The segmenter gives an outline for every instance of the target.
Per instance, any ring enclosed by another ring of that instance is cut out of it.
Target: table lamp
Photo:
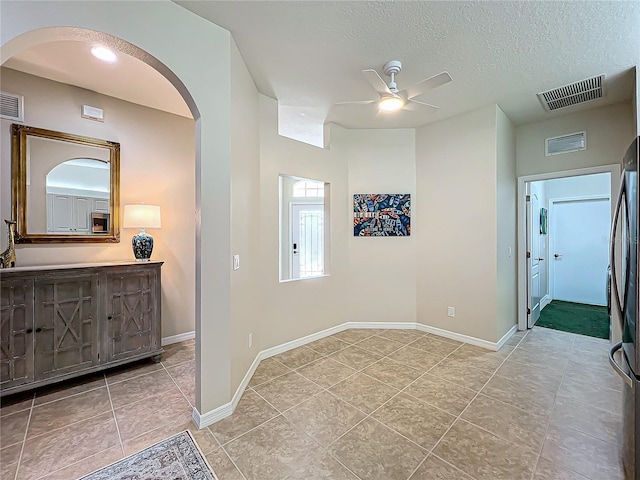
[[[134,255],[137,261],[149,261],[153,248],[153,237],[149,234],[145,232],[145,228],[161,228],[161,215],[159,205],[135,204],[126,204],[124,208],[123,228],[140,228],[140,232],[132,237],[132,244]]]

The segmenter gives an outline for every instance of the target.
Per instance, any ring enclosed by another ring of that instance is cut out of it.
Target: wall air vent
[[[545,156],[549,156],[554,155],[585,150],[587,149],[586,138],[586,131],[579,132],[556,137],[548,138],[545,141]]]
[[[0,92],[0,118],[22,122],[24,119],[24,100],[23,96],[4,92]]]
[[[605,96],[604,85],[604,74],[580,81],[558,88],[544,92],[538,93],[538,97],[546,111],[551,111],[585,102]]]

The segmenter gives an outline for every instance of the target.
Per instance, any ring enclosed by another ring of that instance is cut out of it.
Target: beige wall
[[[199,412],[207,412],[229,401],[231,397],[230,364],[230,269],[231,263],[230,234],[221,234],[221,230],[228,232],[231,224],[230,166],[231,162],[231,40],[230,33],[171,2],[100,2],[0,2],[0,41],[3,61],[23,49],[39,43],[57,40],[96,40],[119,50],[123,49],[146,62],[168,79],[187,101],[195,120],[195,211],[186,214],[195,218],[195,293],[181,300],[185,304],[195,303],[196,333],[196,405]],[[175,170],[170,173],[181,176],[189,173],[175,161]]]
[[[496,148],[496,105],[477,110],[416,129],[416,164],[417,212],[424,212],[415,219],[415,228],[420,234],[417,250],[417,321],[427,325],[494,342],[498,340],[496,324],[497,309],[496,290],[497,283]],[[455,319],[447,316],[448,305],[456,308]]]
[[[496,183],[497,187],[496,203],[497,209],[497,320],[497,339],[501,338],[517,322],[517,263],[516,194],[516,157],[515,128],[510,120],[499,107],[496,107],[497,147]]]
[[[416,200],[415,149],[415,129],[397,129],[392,130],[344,130],[332,135],[332,149],[339,149],[348,163],[348,197],[343,201],[349,220],[348,244],[349,248],[349,269],[348,304],[350,308],[349,319],[353,321],[390,322],[416,322],[416,245],[425,231],[416,227],[416,217],[425,211],[417,208]],[[412,209],[411,235],[407,237],[354,237],[352,224],[353,218],[353,195],[364,193],[411,193]]]
[[[260,243],[262,303],[259,316],[261,327],[261,347],[265,349],[329,328],[349,320],[347,303],[349,296],[348,237],[349,223],[347,193],[348,166],[339,149],[326,150],[280,136],[277,132],[277,102],[260,94],[260,192],[261,204],[260,227]],[[308,178],[330,183],[330,196],[324,200],[330,205],[330,214],[325,223],[330,229],[330,274],[316,278],[285,282],[279,282],[279,174]],[[339,127],[331,126],[332,138],[334,131],[340,131]]]
[[[263,314],[262,291],[260,273],[262,260],[259,253],[261,240],[260,235],[260,219],[262,211],[260,203],[260,158],[259,135],[259,94],[236,46],[232,40],[231,60],[232,138],[231,148],[232,160],[231,172],[232,216],[231,243],[232,253],[240,255],[240,270],[231,271],[231,391],[235,391],[261,348],[260,327],[260,319]],[[249,334],[252,334],[252,347],[248,342]]]
[[[153,259],[164,260],[162,286],[162,336],[169,336],[191,331],[195,329],[194,302],[184,300],[193,297],[195,276],[194,228],[196,223],[193,214],[195,208],[194,126],[193,120],[137,105],[76,87],[7,69],[2,69],[1,90],[25,96],[25,121],[27,125],[113,141],[121,143],[121,205],[142,202],[160,205],[162,214],[162,229],[149,232],[154,236]],[[87,263],[101,261],[132,260],[131,237],[137,231],[121,228],[121,242],[116,244],[59,244],[17,245],[16,252],[18,265],[45,265],[65,263]],[[1,147],[2,173],[10,171],[10,121],[2,119],[0,124],[2,143]],[[2,218],[11,218],[10,189],[10,175],[1,175]],[[81,119],[80,114],[82,104],[89,104],[105,110],[104,123]]]
[[[633,124],[633,114],[630,102],[626,102],[567,115],[539,122],[518,126],[516,132],[517,176],[524,176],[621,163],[622,157],[634,137]],[[545,157],[545,139],[551,137],[577,132],[583,130],[587,131],[587,150]]]
[[[353,193],[410,193],[415,202],[415,130],[349,130],[330,125],[331,146],[328,151],[277,135],[277,106],[274,100],[261,96],[261,244],[263,300],[260,317],[262,324],[261,338],[263,350],[348,321],[365,322],[416,322],[415,251],[418,240],[415,231],[407,238],[353,238]],[[329,206],[329,216],[326,222],[330,229],[330,256],[325,266],[329,274],[318,278],[284,282],[279,282],[279,228],[278,179],[281,174],[329,182],[329,196],[324,199]],[[417,211],[414,202],[412,214]]]

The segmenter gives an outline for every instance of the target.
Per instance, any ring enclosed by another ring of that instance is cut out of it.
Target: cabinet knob
[[[33,330],[34,329],[30,328],[26,330],[26,333],[29,334],[33,332]]]
[[[114,318],[112,316],[108,316],[107,318],[108,320],[112,320]]]
[[[42,328],[36,328],[35,332],[38,333],[42,331]]]

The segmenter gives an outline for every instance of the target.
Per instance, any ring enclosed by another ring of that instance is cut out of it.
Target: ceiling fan
[[[414,85],[399,91],[394,77],[402,70],[402,65],[400,61],[393,60],[386,63],[383,68],[384,74],[390,77],[390,82],[387,84],[381,77],[376,70],[372,69],[361,70],[363,75],[373,88],[379,94],[380,98],[376,100],[362,101],[353,101],[336,103],[336,105],[363,104],[371,104],[378,103],[379,110],[388,111],[396,111],[406,107],[410,103],[437,109],[437,106],[416,100],[414,98],[432,89],[447,83],[452,80],[450,75],[446,71],[421,81]]]

